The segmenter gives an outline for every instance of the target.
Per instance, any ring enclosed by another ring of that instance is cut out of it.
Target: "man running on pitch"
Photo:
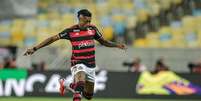
[[[96,40],[101,44],[107,47],[115,47],[121,49],[126,49],[126,46],[123,44],[114,43],[106,40],[102,37],[102,35],[99,31],[94,25],[90,24],[92,17],[92,16],[91,12],[86,9],[81,9],[83,10],[78,11],[77,16],[79,20],[79,23],[71,27],[67,28],[58,34],[50,37],[45,40],[39,44],[33,47],[34,48],[27,49],[24,55],[31,55],[36,51],[41,48],[46,46],[60,39],[66,39],[70,41],[72,45],[71,69],[72,77],[73,75],[74,82],[70,83],[63,79],[60,80],[60,92],[62,96],[66,90],[70,90],[74,93],[73,97],[73,101],[81,101],[81,97],[83,96],[88,100],[92,98],[93,96],[94,87],[95,75],[95,69],[96,65],[95,60],[95,40]]]

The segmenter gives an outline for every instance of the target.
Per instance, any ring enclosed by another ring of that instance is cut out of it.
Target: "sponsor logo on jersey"
[[[80,48],[89,46],[93,46],[94,44],[94,42],[92,41],[88,41],[90,42],[83,42],[79,43],[78,47]]]

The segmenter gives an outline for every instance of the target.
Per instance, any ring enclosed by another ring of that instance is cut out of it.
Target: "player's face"
[[[86,24],[91,22],[91,17],[80,15],[79,17],[79,21],[82,23]]]

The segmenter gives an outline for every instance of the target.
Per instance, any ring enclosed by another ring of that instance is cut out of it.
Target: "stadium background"
[[[200,100],[201,90],[201,51],[201,0],[1,0],[0,7],[0,101],[35,100],[47,101],[52,100],[64,101],[68,99],[60,98],[58,92],[58,84],[57,79],[61,77],[65,77],[70,80],[71,77],[69,71],[71,47],[69,41],[59,41],[38,51],[32,57],[26,57],[22,56],[27,47],[37,44],[48,37],[57,33],[77,22],[76,13],[79,9],[86,8],[90,10],[93,14],[93,18],[92,22],[103,32],[103,36],[108,40],[126,43],[128,47],[127,51],[102,47],[97,42],[97,77],[95,90],[96,94],[95,101],[110,101],[118,99],[124,101],[127,99],[132,101],[145,100],[152,101],[152,99],[180,99],[189,101],[193,99]],[[132,72],[136,59],[140,59],[142,64],[146,66],[147,70]],[[162,67],[158,69],[157,64],[160,59],[162,59]],[[70,97],[68,93],[65,97]],[[47,98],[54,97],[55,99]]]

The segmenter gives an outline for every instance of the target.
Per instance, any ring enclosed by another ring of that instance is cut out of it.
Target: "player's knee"
[[[81,81],[85,81],[85,74],[86,76],[85,72],[82,71],[78,72],[75,76],[75,82]]]
[[[87,100],[91,100],[93,97],[93,93],[88,93],[84,92],[83,95]]]

